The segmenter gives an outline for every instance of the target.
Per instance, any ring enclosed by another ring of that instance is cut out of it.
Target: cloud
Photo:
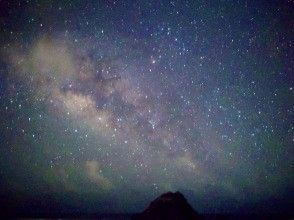
[[[86,160],[85,165],[86,172],[90,180],[95,183],[104,190],[109,190],[113,188],[114,187],[112,182],[110,180],[103,176],[103,175],[100,169],[98,161],[87,161]]]
[[[56,84],[60,84],[64,78],[72,76],[75,74],[75,66],[72,54],[70,50],[65,42],[61,40],[52,39],[52,38],[45,37],[34,43],[27,48],[22,50],[15,46],[12,46],[6,53],[7,60],[6,61],[14,67],[16,71],[12,72],[19,76],[24,77],[28,79],[33,82],[35,86],[40,87],[45,86],[52,83]]]

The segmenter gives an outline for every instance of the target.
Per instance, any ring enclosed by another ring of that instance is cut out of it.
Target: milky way
[[[0,161],[1,193],[8,201],[13,201],[13,208],[32,207],[31,201],[37,201],[40,210],[47,210],[52,201],[58,201],[64,211],[99,212],[133,212],[141,210],[153,198],[167,191],[181,191],[198,210],[204,212],[238,212],[249,207],[267,211],[273,206],[279,211],[291,209],[290,200],[293,196],[293,147],[294,143],[293,106],[293,51],[290,36],[293,32],[293,19],[290,15],[289,3],[251,3],[244,1],[227,3],[199,1],[111,1],[95,3],[84,1],[67,3],[58,1],[42,2],[1,3],[6,10],[1,20],[1,106],[1,142]]]

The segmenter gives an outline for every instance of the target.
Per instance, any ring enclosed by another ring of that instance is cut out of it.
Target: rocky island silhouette
[[[132,220],[148,220],[152,219],[157,220],[197,220],[202,219],[200,215],[195,211],[187,201],[185,197],[179,192],[168,192],[163,194],[151,202],[149,206],[141,213],[133,216]]]

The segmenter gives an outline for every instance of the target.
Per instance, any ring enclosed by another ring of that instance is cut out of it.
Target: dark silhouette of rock
[[[190,206],[184,196],[179,192],[171,193],[173,192],[167,192],[159,197],[152,201],[147,209],[141,213],[134,216],[133,215],[133,220],[188,220],[195,220],[202,219],[198,213]]]

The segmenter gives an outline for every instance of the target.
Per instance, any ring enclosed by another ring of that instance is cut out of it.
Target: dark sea
[[[241,215],[233,214],[202,214],[203,220],[294,220],[294,215],[290,215],[270,214],[263,215],[255,214]],[[48,217],[42,218],[38,217],[20,218],[9,218],[9,217],[6,219],[49,219],[47,220],[54,219],[60,219],[58,220],[67,219],[88,219],[109,220],[131,220],[133,215],[131,214],[104,214],[106,215],[102,215],[80,216],[64,216],[60,218],[58,217],[52,217],[46,218]]]

